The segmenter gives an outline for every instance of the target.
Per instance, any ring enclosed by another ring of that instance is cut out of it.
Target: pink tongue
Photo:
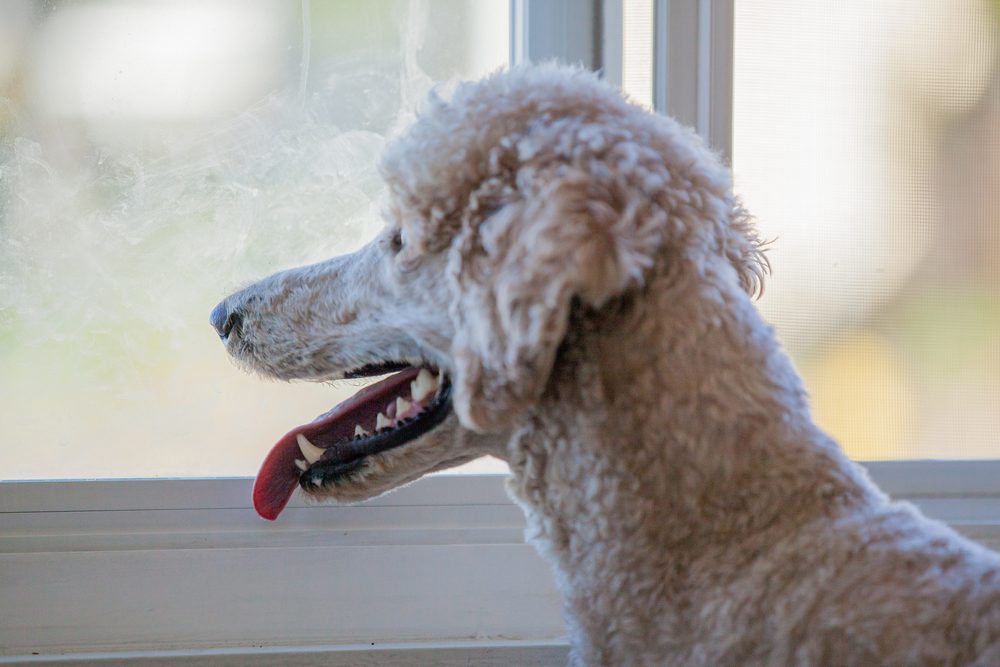
[[[385,405],[385,397],[398,395],[400,386],[404,386],[416,378],[420,368],[412,367],[363,389],[312,422],[294,429],[281,438],[274,446],[266,457],[257,475],[252,494],[254,508],[261,517],[270,520],[275,520],[287,504],[298,483],[300,472],[294,460],[303,458],[297,443],[297,434],[302,433],[316,445],[325,448],[335,443],[352,439],[355,424],[372,422],[379,409]]]

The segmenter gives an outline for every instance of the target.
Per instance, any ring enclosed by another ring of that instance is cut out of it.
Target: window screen
[[[1000,168],[1000,76],[997,46],[998,4],[981,0],[839,0],[835,1],[757,0],[735,3],[734,168],[737,189],[758,220],[764,236],[775,239],[769,254],[775,269],[760,307],[777,328],[807,382],[818,421],[857,459],[1000,458]]]

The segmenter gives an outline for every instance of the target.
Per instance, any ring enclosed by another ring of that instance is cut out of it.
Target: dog
[[[314,497],[350,503],[373,497],[428,474],[490,454],[510,463],[509,491],[527,517],[527,539],[552,563],[564,601],[573,665],[1000,665],[1000,557],[884,495],[812,421],[802,382],[753,302],[769,269],[750,217],[732,193],[730,173],[689,129],[635,106],[588,71],[548,65],[520,67],[459,86],[449,100],[434,97],[413,125],[387,148],[381,164],[389,198],[384,231],[357,253],[273,275],[225,299],[210,317],[231,355],[247,369],[288,380],[391,375],[281,439],[264,461],[254,487],[254,506],[263,517],[274,520],[296,488]]]

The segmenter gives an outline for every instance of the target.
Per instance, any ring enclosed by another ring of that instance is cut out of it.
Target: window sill
[[[510,664],[511,660],[486,657],[507,654],[520,664],[549,664],[555,650],[564,662],[563,627],[550,568],[523,540],[523,516],[504,493],[501,475],[434,476],[369,503],[348,507],[292,503],[277,523],[260,521],[249,506],[250,479],[14,482],[0,484],[0,597],[7,612],[0,617],[0,664],[27,661],[82,661],[84,652],[99,663],[116,657],[139,661],[166,656],[186,664],[251,663],[247,655],[262,655],[263,664],[280,654],[282,664],[308,664],[320,654],[332,664],[357,664],[350,657],[374,642],[386,664],[409,651],[444,651],[433,662],[464,664],[470,650],[485,661]],[[1000,550],[1000,461],[867,463],[874,480],[894,497],[910,500],[928,514],[991,547]]]
[[[378,665],[382,667],[410,667],[414,665],[434,665],[438,667],[467,667],[471,665],[517,665],[521,667],[565,666],[568,656],[568,644],[565,640],[543,641],[484,640],[459,642],[414,642],[410,643],[281,647],[259,647],[224,649],[145,651],[27,656],[5,658],[0,655],[0,664],[68,666],[87,665],[92,667],[128,664],[132,667],[161,667],[165,664],[188,667],[316,667],[355,667],[359,665]]]

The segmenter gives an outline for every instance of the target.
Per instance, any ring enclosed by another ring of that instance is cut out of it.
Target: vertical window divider
[[[603,2],[599,0],[511,0],[511,64],[516,65],[528,62],[539,63],[554,60],[569,64],[577,64],[596,70],[602,68]]]
[[[733,21],[734,15],[734,0],[653,0],[655,24],[653,34],[654,53],[653,82],[654,110],[673,116],[684,124],[693,127],[728,163],[731,159],[732,146]]]
[[[670,68],[669,53],[667,47],[669,39],[670,27],[669,6],[671,0],[653,0],[653,15],[654,19],[653,40],[653,60],[652,87],[653,105],[655,110],[666,114],[671,101],[669,95],[669,87],[667,83],[667,74]]]
[[[615,86],[621,87],[623,82],[623,71],[624,61],[623,52],[624,40],[623,31],[624,27],[623,18],[623,0],[602,0],[601,5],[601,23],[600,30],[601,52],[601,72],[603,79]]]

